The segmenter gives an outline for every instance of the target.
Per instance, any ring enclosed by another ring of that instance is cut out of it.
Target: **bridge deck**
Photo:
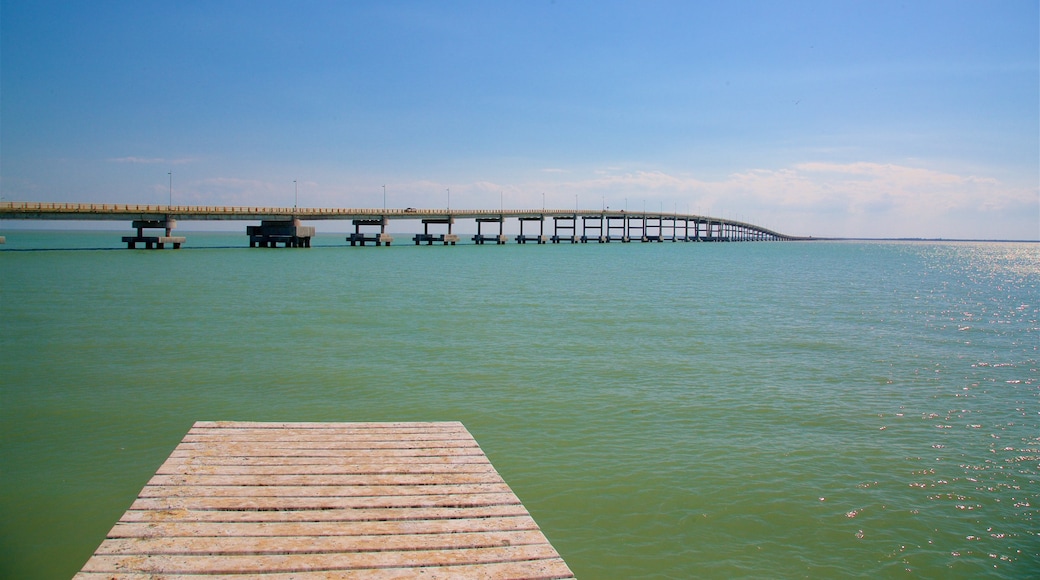
[[[26,202],[0,201],[0,219],[47,220],[233,220],[270,220],[283,221],[295,219],[306,220],[437,220],[472,219],[486,221],[500,221],[507,218],[531,220],[551,218],[576,220],[580,217],[591,219],[657,220],[676,221],[699,223],[708,229],[728,227],[741,229],[779,239],[795,239],[789,236],[752,224],[729,219],[692,214],[601,209],[566,209],[457,209],[319,208],[240,206],[199,206]]]
[[[195,424],[75,578],[79,579],[192,576],[245,574],[270,578],[573,578],[573,574],[461,423],[271,423],[199,422]]]

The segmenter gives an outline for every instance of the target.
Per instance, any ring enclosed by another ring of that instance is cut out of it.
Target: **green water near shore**
[[[345,248],[341,240],[310,249],[245,249],[242,235],[195,234],[180,251],[115,251],[111,232],[9,234],[0,260],[0,577],[65,578],[76,572],[195,420],[344,421],[462,420],[579,578],[874,577],[1028,577],[1040,574],[1037,537],[1040,465],[1040,247],[1034,244],[946,243],[856,243],[630,244]]]

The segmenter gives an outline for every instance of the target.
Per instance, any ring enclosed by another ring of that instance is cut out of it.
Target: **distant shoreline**
[[[1040,239],[1029,240],[1025,239],[981,239],[959,238],[922,238],[912,237],[890,238],[870,238],[858,237],[846,238],[832,237],[822,238],[813,237],[811,238],[803,238],[812,241],[894,241],[917,242],[978,242],[1001,243],[1040,243]]]

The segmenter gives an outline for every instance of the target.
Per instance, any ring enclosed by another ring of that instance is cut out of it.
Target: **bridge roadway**
[[[195,206],[21,202],[0,202],[0,219],[53,220],[130,220],[137,235],[122,238],[130,249],[141,243],[147,248],[162,248],[167,243],[178,249],[186,238],[170,235],[178,220],[200,221],[225,220],[261,221],[260,226],[247,226],[251,246],[273,247],[280,243],[288,247],[309,247],[316,228],[301,225],[301,220],[351,220],[356,230],[345,239],[352,245],[369,243],[389,245],[394,239],[385,231],[389,220],[416,220],[423,224],[424,232],[412,238],[415,243],[455,245],[459,238],[451,231],[456,219],[473,219],[477,225],[477,234],[471,238],[477,244],[507,242],[502,226],[506,219],[519,219],[520,234],[514,237],[517,243],[633,241],[782,241],[800,239],[746,222],[693,214],[612,210],[561,210],[557,209],[491,210],[454,209],[302,208],[246,206]],[[546,236],[545,221],[548,217],[553,220],[553,236]],[[430,225],[447,227],[447,233],[430,233]],[[537,223],[538,233],[524,232],[525,224]],[[498,224],[497,233],[484,233],[483,227],[490,224]],[[165,235],[145,235],[145,229],[162,229]]]

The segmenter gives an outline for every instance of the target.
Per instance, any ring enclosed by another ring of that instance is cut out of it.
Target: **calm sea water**
[[[0,577],[68,578],[80,567],[195,420],[346,421],[462,420],[579,578],[886,577],[1026,578],[1040,576],[1040,361],[1040,245],[986,243],[856,243],[626,244],[349,248],[339,235],[316,239],[328,248],[245,249],[245,235],[193,234],[182,251],[117,251],[119,233],[9,233],[0,263]]]

